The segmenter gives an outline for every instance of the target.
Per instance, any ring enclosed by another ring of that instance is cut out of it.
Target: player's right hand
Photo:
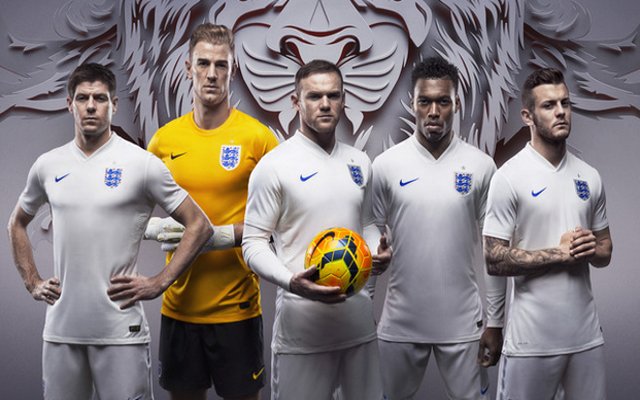
[[[61,293],[60,282],[58,278],[53,277],[45,280],[39,280],[33,287],[30,291],[33,298],[38,301],[45,301],[47,304],[52,305],[60,298]]]
[[[310,279],[317,273],[317,266],[311,266],[311,267],[301,272],[296,273],[291,277],[289,288],[291,292],[305,298],[316,301],[320,301],[326,303],[335,303],[344,302],[347,298],[346,294],[341,293],[340,287],[332,286],[334,287],[318,285]]]
[[[152,217],[149,221],[144,234],[144,240],[154,240],[163,243],[165,242],[172,243],[180,241],[184,233],[185,227],[171,217],[164,218]]]

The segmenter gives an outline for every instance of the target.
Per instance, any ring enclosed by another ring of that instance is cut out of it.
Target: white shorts
[[[464,400],[490,399],[488,375],[486,369],[480,366],[477,361],[479,346],[479,341],[451,344],[435,344],[392,342],[379,340],[380,355],[384,388],[386,398],[390,400],[398,400],[413,399],[420,388],[431,353],[433,351],[440,374],[444,382],[446,392],[450,399]]]
[[[327,352],[307,354],[272,354],[271,400],[289,400],[293,399],[316,400],[325,400],[336,398],[343,400],[379,400],[383,398],[377,345],[376,340],[345,349]]]
[[[604,350],[603,345],[583,352],[562,355],[537,357],[501,356],[498,380],[498,400],[550,400],[556,398],[556,390],[564,388],[564,400],[606,400],[606,388]]]
[[[45,400],[92,400],[94,392],[100,400],[121,400],[125,399],[146,400],[153,400],[151,369],[151,361],[149,344],[122,345],[83,345],[58,343],[43,341],[43,383]]]

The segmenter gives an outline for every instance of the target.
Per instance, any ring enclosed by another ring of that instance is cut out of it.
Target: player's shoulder
[[[458,140],[459,145],[461,150],[466,154],[479,162],[487,164],[495,164],[492,157],[477,147],[463,140],[459,139]]]
[[[567,151],[567,160],[573,168],[581,169],[579,170],[596,175],[600,175],[597,169],[586,161],[570,151]]]
[[[268,127],[256,118],[236,108],[232,108],[231,112],[233,117],[237,123],[240,123],[244,125],[253,126],[259,129],[264,130],[268,130]]]
[[[400,142],[395,144],[376,156],[372,163],[375,165],[384,165],[388,163],[392,163],[398,159],[404,160],[409,153],[410,147],[414,145],[411,142],[411,137],[409,137],[404,140]]]
[[[174,134],[181,134],[189,123],[192,118],[193,112],[191,111],[168,122],[162,126],[156,131],[151,140],[158,140]]]
[[[338,151],[341,156],[349,159],[354,161],[352,162],[367,164],[371,164],[371,160],[369,156],[363,151],[353,146],[346,143],[340,141],[336,141],[336,146],[338,146]]]
[[[127,140],[121,137],[116,135],[113,140],[116,142],[114,148],[114,153],[118,155],[118,157],[126,158],[130,161],[137,161],[146,162],[150,157],[154,157],[153,154],[138,145]]]

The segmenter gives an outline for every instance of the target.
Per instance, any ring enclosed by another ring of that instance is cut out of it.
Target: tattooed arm
[[[564,233],[561,237],[560,244],[554,248],[530,251],[510,247],[509,241],[489,236],[484,236],[484,252],[487,265],[487,269],[490,275],[514,276],[521,275],[527,275],[541,272],[555,265],[561,264],[565,265],[574,263],[579,259],[572,255],[571,248],[577,234],[575,229]]]

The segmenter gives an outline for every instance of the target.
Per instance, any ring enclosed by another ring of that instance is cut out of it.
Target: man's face
[[[523,121],[532,128],[533,134],[548,142],[561,142],[566,140],[570,133],[571,125],[571,106],[567,87],[563,84],[543,84],[532,89],[532,96],[534,101],[533,110],[523,109],[522,112]]]
[[[335,73],[316,73],[308,76],[300,81],[300,86],[298,92],[292,96],[293,105],[299,113],[300,119],[300,128],[302,132],[315,136],[320,135],[333,134],[337,125],[344,106],[344,96],[341,85],[340,77]]]
[[[190,59],[186,61],[187,77],[193,81],[193,94],[194,102],[209,107],[214,107],[222,103],[228,103],[230,82],[233,71],[233,56],[229,47],[227,44],[214,44],[204,41],[200,41],[193,47]]]
[[[75,123],[75,131],[85,136],[99,136],[109,131],[113,114],[117,108],[117,97],[111,98],[108,85],[100,81],[86,82],[79,83],[72,98],[67,96],[67,103],[69,112],[73,114]]]
[[[448,141],[452,134],[452,129],[454,114],[458,111],[459,105],[459,99],[456,95],[453,82],[448,79],[418,79],[415,85],[414,89],[412,105],[416,120],[416,130],[418,141],[426,147],[433,147],[444,140]]]

